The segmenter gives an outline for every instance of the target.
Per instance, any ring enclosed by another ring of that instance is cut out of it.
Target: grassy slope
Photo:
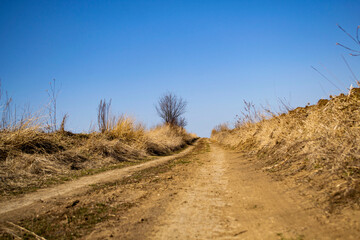
[[[152,193],[156,192],[156,194],[163,189],[164,184],[174,184],[170,181],[175,176],[172,171],[179,174],[179,168],[182,177],[185,170],[183,166],[189,164],[199,155],[209,151],[209,145],[205,140],[200,140],[199,144],[196,145],[193,151],[182,157],[174,159],[166,163],[139,171],[134,174],[123,179],[108,183],[104,183],[93,185],[91,189],[84,195],[78,196],[68,201],[64,201],[59,205],[54,206],[46,213],[21,219],[17,224],[47,239],[71,239],[84,237],[94,231],[94,227],[101,222],[105,222],[121,221],[121,223],[130,222],[129,219],[123,221],[124,217],[135,207],[147,200]],[[14,232],[25,239],[32,239],[33,236],[24,232],[19,232],[17,229],[10,225],[8,229],[4,230],[0,228],[0,239],[13,239]],[[77,200],[74,206],[70,204]],[[14,231],[8,232],[9,228]],[[117,226],[123,229],[123,226]]]
[[[146,130],[129,119],[122,119],[114,128],[105,133],[75,134],[68,132],[45,133],[37,129],[27,128],[14,131],[6,131],[0,132],[0,195],[5,196],[27,192],[40,187],[44,187],[84,175],[91,174],[113,168],[123,167],[147,160],[152,156],[167,155],[182,148],[194,140],[196,136],[189,134],[183,129],[166,126],[160,126],[150,130]]]
[[[322,201],[327,203],[330,209],[347,204],[353,206],[360,206],[360,88],[353,88],[349,95],[342,94],[329,100],[320,100],[316,105],[299,108],[257,123],[245,123],[234,129],[218,129],[212,131],[212,139],[234,148],[256,156],[265,165],[267,170],[274,172],[283,177],[292,177],[304,184],[308,185],[317,190],[322,197]]]

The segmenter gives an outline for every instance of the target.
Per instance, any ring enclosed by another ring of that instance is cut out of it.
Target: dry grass
[[[72,176],[75,172],[112,166],[126,162],[134,162],[143,160],[153,155],[160,155],[169,154],[183,147],[193,139],[194,137],[182,129],[165,126],[161,126],[147,131],[143,125],[138,123],[132,118],[121,116],[114,123],[111,128],[103,133],[95,132],[87,134],[75,134],[65,131],[61,131],[49,133],[43,131],[41,125],[27,124],[20,128],[0,131],[0,194],[4,196],[25,192],[35,188],[46,186],[67,178],[64,176]]]
[[[109,133],[115,137],[116,138],[121,139],[127,141],[133,141],[144,142],[145,132],[145,127],[142,123],[137,123],[135,119],[127,116],[125,115],[121,115],[121,116],[117,118],[114,125],[109,129]]]
[[[145,133],[146,141],[146,146],[147,152],[157,155],[165,155],[178,150],[183,147],[187,144],[189,144],[198,137],[194,134],[189,134],[182,128],[165,124],[154,128]]]
[[[233,129],[227,129],[223,127],[219,127],[212,132],[212,139],[221,143],[257,156],[266,166],[269,171],[275,172],[284,177],[292,176],[304,183],[308,183],[323,196],[322,202],[330,203],[331,208],[337,205],[346,203],[360,205],[360,187],[360,88],[353,88],[348,95],[342,94],[329,100],[321,99],[316,105],[293,109],[285,114],[280,114],[268,119],[262,118],[257,122],[244,122]]]

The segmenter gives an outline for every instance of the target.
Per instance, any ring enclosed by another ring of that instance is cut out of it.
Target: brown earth
[[[297,185],[293,179],[281,180],[272,179],[258,162],[251,159],[238,152],[224,149],[206,139],[201,139],[194,147],[161,162],[150,162],[145,166],[120,169],[90,177],[88,183],[78,186],[84,178],[66,184],[67,193],[61,192],[55,196],[54,189],[61,188],[65,185],[47,190],[43,190],[24,196],[22,201],[32,200],[31,203],[21,205],[19,200],[0,203],[0,219],[2,223],[0,237],[7,239],[41,236],[48,239],[225,239],[360,239],[360,210],[349,207],[335,213],[326,213],[326,208],[314,200],[317,193],[308,188]],[[27,197],[41,194],[41,199]]]

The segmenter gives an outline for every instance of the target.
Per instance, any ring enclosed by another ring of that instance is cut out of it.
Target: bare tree
[[[108,129],[109,128],[110,114],[111,98],[108,104],[105,99],[103,100],[101,100],[98,107],[98,123],[99,131],[102,133],[106,132]]]
[[[166,93],[159,99],[158,103],[155,107],[158,114],[163,120],[166,124],[173,126],[186,127],[187,123],[184,117],[181,116],[186,112],[186,110],[187,102],[180,97],[177,96],[172,93]]]

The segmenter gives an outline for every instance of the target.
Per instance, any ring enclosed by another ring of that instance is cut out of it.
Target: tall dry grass
[[[198,138],[195,134],[190,134],[186,132],[183,128],[166,124],[164,124],[151,129],[145,133],[146,140],[146,144],[147,152],[157,155],[165,155],[178,150],[186,145],[191,143]]]
[[[360,94],[360,88],[352,88],[348,95],[341,94],[328,100],[322,99],[316,105],[297,108],[288,112],[268,118],[262,118],[256,122],[245,122],[232,129],[219,128],[213,130],[211,138],[221,143],[256,156],[265,165],[267,170],[277,173],[282,176],[293,176],[298,180],[311,185],[320,192],[323,198],[321,201],[329,202],[332,207],[339,203],[353,203],[360,204]]]
[[[127,115],[122,115],[116,119],[113,120],[113,124],[110,125],[109,133],[115,137],[126,141],[131,141],[144,142],[145,132],[145,128],[144,124],[136,122],[134,118],[126,116]]]

